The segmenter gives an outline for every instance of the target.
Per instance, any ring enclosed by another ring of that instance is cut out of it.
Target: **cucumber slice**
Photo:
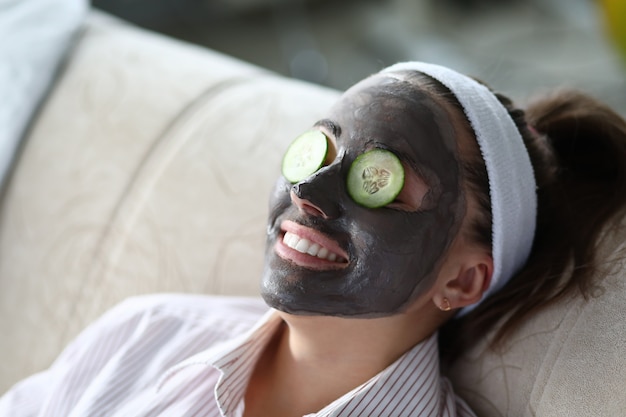
[[[384,206],[390,203],[395,199],[402,189],[404,184],[404,169],[398,157],[391,152],[383,149],[374,149],[363,154],[357,157],[352,164],[348,173],[347,180],[347,190],[352,199],[357,203],[368,208],[375,208]]]
[[[282,165],[282,172],[285,178],[292,183],[296,183],[306,178],[318,170],[324,163],[326,159],[328,151],[328,140],[323,132],[316,130],[306,132],[295,139],[288,148],[283,158]]]

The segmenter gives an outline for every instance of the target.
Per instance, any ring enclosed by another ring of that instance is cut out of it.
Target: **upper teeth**
[[[307,239],[298,236],[290,232],[286,232],[283,241],[287,246],[300,252],[315,256],[322,259],[326,259],[332,262],[336,261],[339,257],[338,255],[332,252],[316,243],[313,243]]]

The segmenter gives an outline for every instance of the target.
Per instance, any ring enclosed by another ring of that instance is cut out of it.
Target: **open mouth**
[[[287,246],[301,253],[305,253],[318,258],[328,260],[332,262],[345,262],[345,260],[339,255],[322,246],[317,243],[314,243],[305,238],[302,238],[295,234],[286,231],[283,238],[283,243]]]
[[[284,232],[276,245],[276,252],[282,258],[293,262],[301,266],[314,269],[341,268],[348,265],[347,255],[343,249],[341,249],[338,243],[317,231],[290,221],[286,221],[281,224],[281,228]]]

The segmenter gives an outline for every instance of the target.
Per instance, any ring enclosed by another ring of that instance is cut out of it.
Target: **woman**
[[[463,335],[476,323],[483,332],[505,312],[511,313],[503,333],[520,321],[528,308],[539,308],[578,287],[585,288],[593,267],[593,245],[602,228],[624,208],[625,122],[606,108],[581,95],[565,96],[528,110],[535,127],[530,129],[522,113],[480,84],[449,69],[417,62],[395,65],[363,81],[347,91],[329,113],[287,150],[282,174],[272,194],[261,296],[272,309],[266,313],[258,301],[191,296],[162,296],[135,298],[115,308],[83,333],[46,372],[20,383],[0,401],[0,415],[119,416],[192,415],[197,416],[358,416],[474,415],[439,374],[437,330],[446,323],[465,323],[452,334]],[[551,143],[534,129],[558,138]],[[561,212],[572,201],[576,210]],[[561,141],[573,137],[572,147]]]

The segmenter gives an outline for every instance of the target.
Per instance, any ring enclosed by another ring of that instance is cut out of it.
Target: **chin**
[[[350,297],[343,295],[332,294],[327,295],[319,294],[307,294],[297,282],[283,282],[277,283],[272,279],[264,279],[261,288],[261,295],[267,305],[279,311],[293,315],[304,316],[320,316],[361,319],[387,317],[404,312],[408,301],[400,302],[391,305],[377,306],[369,304],[363,304],[363,299],[369,299],[359,296]]]

